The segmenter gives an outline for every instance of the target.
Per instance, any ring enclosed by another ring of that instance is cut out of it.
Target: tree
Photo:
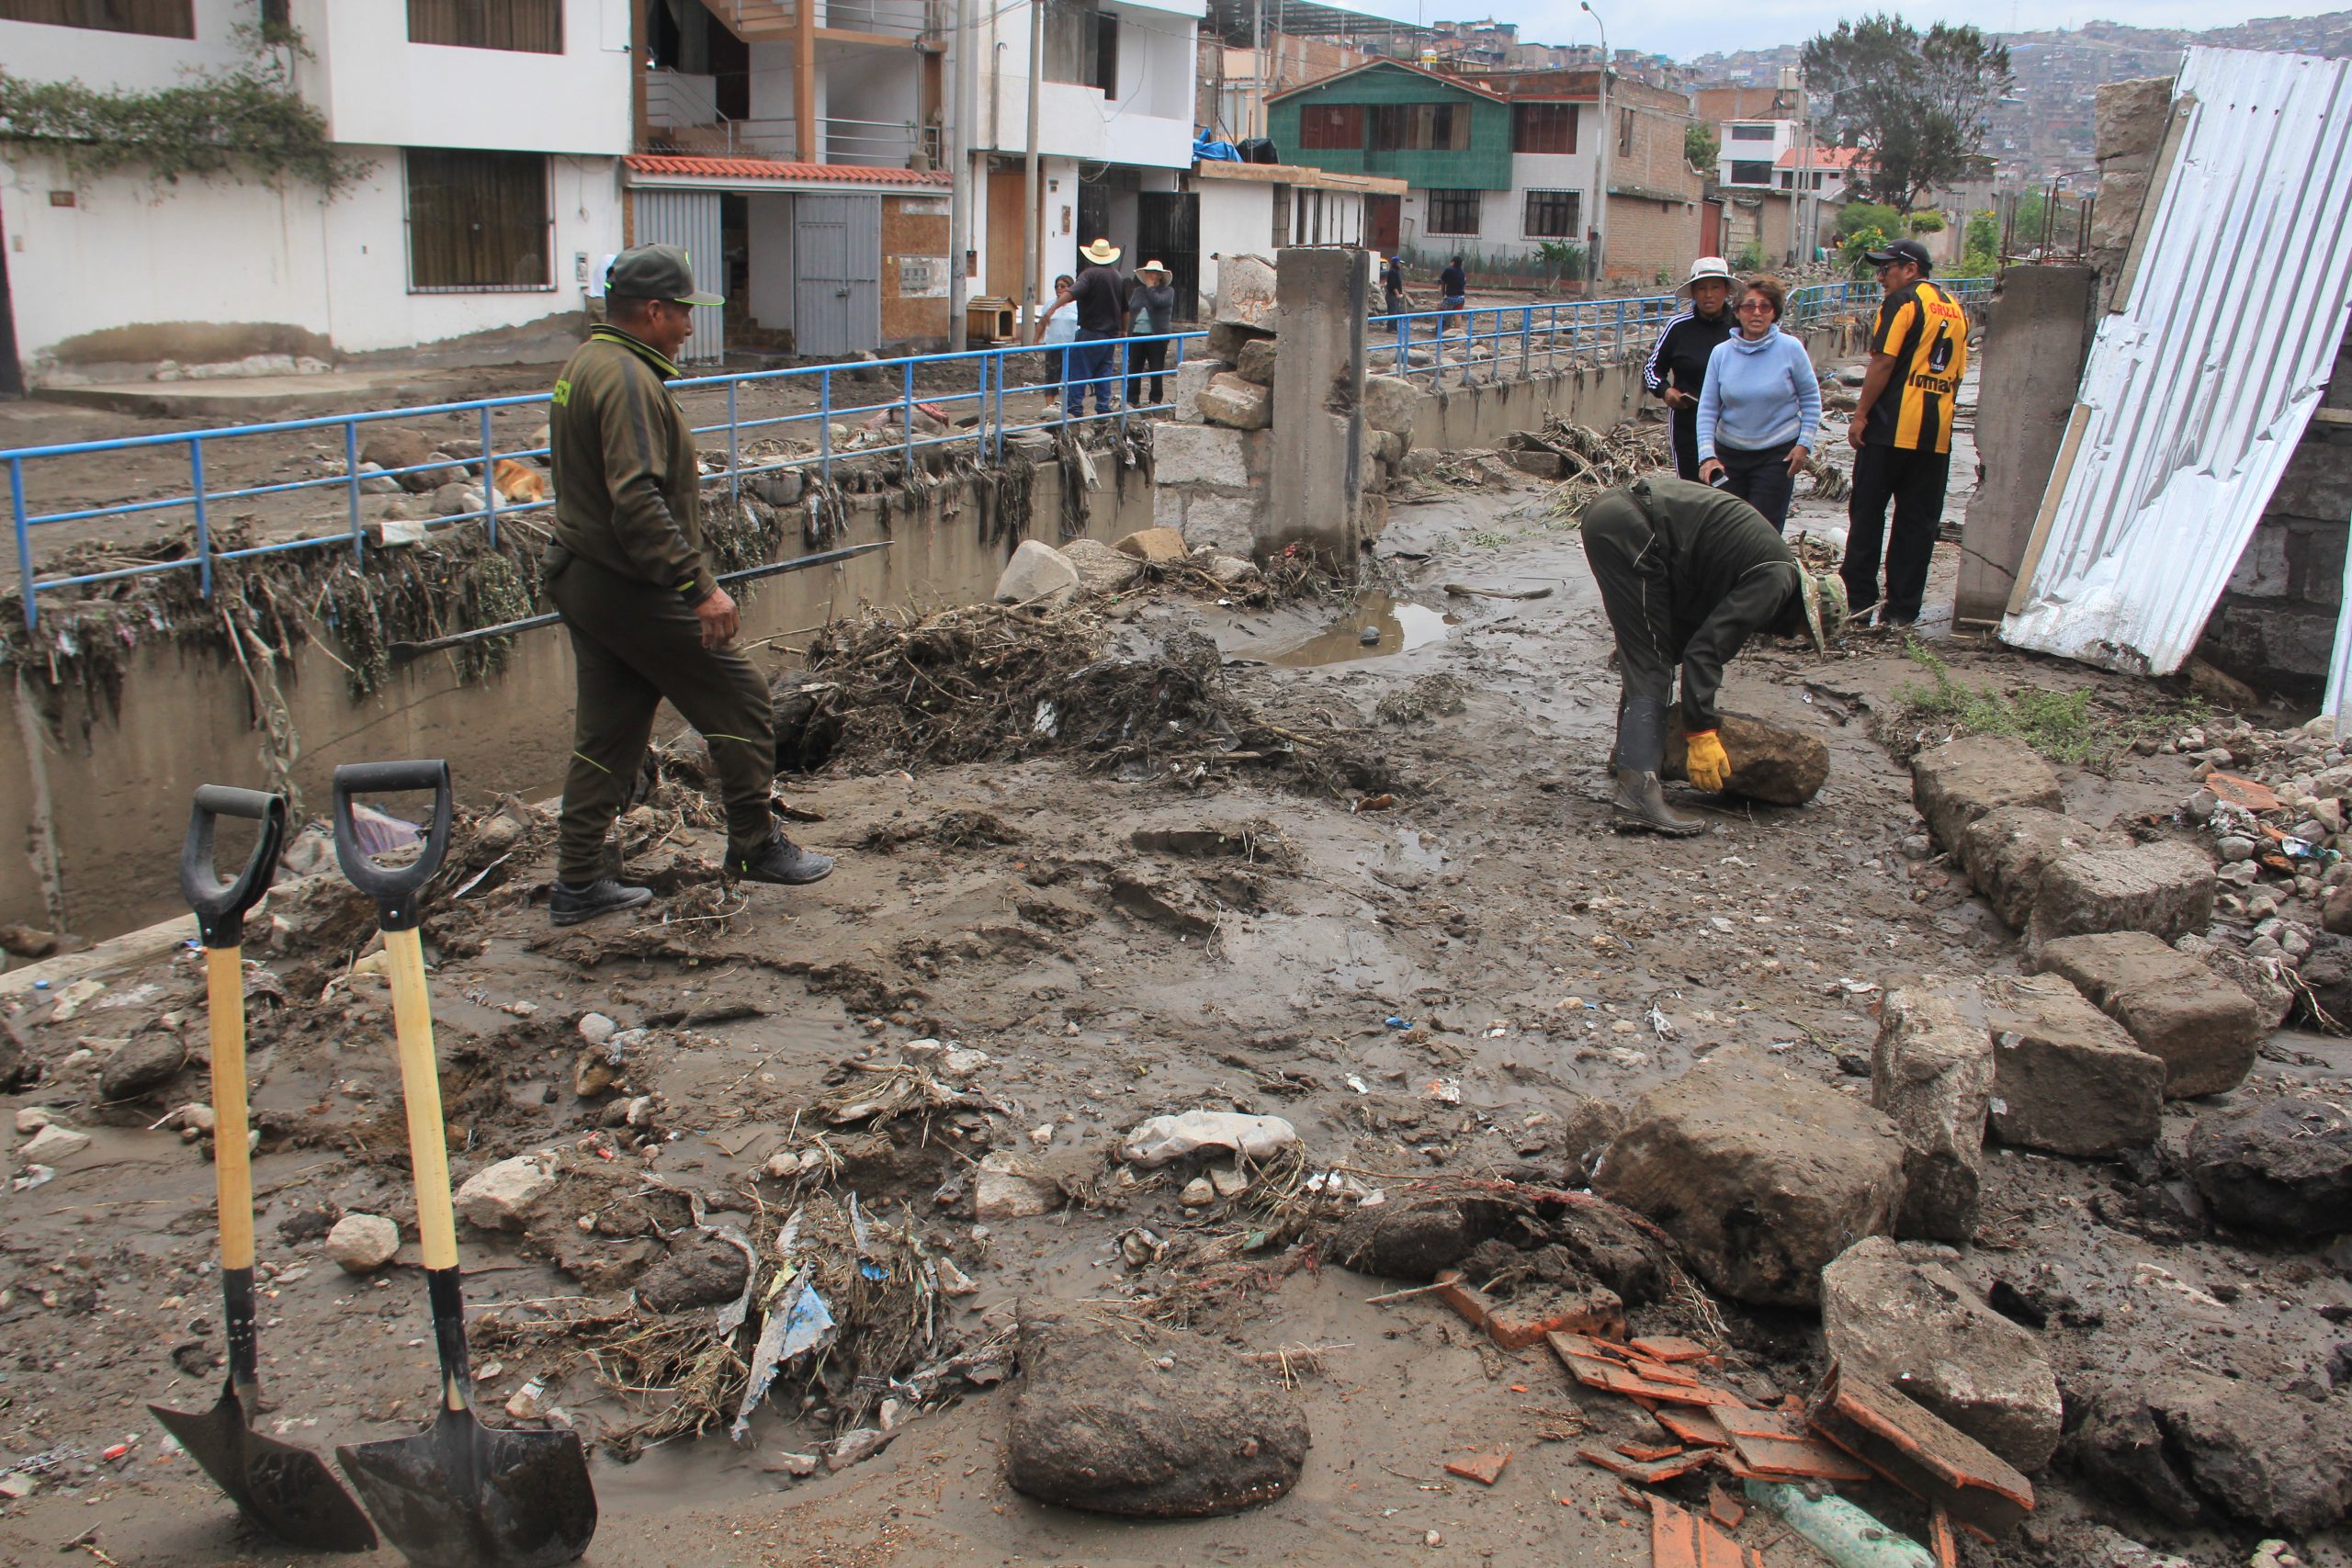
[[[1803,48],[1803,63],[1810,87],[1826,100],[1832,130],[1839,145],[1861,149],[1872,165],[1866,184],[1873,199],[1906,214],[1931,189],[1982,174],[1992,106],[2009,92],[2014,81],[2007,50],[1973,27],[1934,24],[1924,36],[1893,13],[1840,22],[1835,31],[1812,38]]]
[[[1911,212],[1905,220],[1908,232],[1915,236],[1923,236],[1942,231],[1948,226],[1941,213],[1933,209]]]
[[[1713,129],[1703,122],[1695,120],[1686,126],[1684,141],[1686,162],[1712,176],[1717,166],[1720,151],[1720,138]]]

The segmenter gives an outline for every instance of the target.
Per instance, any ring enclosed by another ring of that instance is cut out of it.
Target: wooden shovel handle
[[[222,1268],[227,1270],[251,1270],[255,1258],[248,1142],[245,1032],[241,947],[233,945],[206,950],[217,1198]]]
[[[420,936],[414,929],[384,931],[385,950],[389,955],[398,1055],[407,1122],[423,1263],[429,1272],[454,1269],[458,1263],[446,1131],[439,1091],[430,1009]]]

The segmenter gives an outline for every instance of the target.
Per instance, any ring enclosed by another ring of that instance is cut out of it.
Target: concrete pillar
[[[1341,569],[1352,567],[1362,536],[1363,485],[1367,446],[1362,409],[1370,276],[1369,253],[1354,249],[1291,248],[1278,252],[1275,328],[1281,347],[1274,376],[1271,484],[1259,514],[1258,554],[1262,558],[1297,545]]]
[[[2093,330],[2093,299],[2099,274],[2089,265],[2033,265],[2009,267],[2001,275],[1983,346],[1983,367],[1977,396],[1976,444],[1983,476],[1966,515],[1954,616],[1961,621],[1997,622],[2003,615],[2075,403]]]

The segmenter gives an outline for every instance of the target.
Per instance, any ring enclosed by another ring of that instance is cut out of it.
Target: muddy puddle
[[[1421,605],[1375,593],[1358,598],[1329,627],[1293,648],[1273,656],[1270,662],[1286,668],[1316,667],[1410,651],[1444,639],[1457,623],[1457,617]],[[1368,643],[1363,635],[1368,628],[1377,635]]]

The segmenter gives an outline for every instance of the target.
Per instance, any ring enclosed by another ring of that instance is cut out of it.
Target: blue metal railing
[[[22,612],[28,630],[37,627],[40,593],[173,570],[196,570],[201,593],[211,594],[215,563],[307,549],[345,547],[363,563],[368,546],[361,426],[444,415],[472,416],[479,453],[379,470],[388,478],[455,468],[481,483],[481,507],[430,521],[435,528],[480,523],[494,546],[501,525],[550,509],[551,501],[503,499],[495,478],[499,460],[547,457],[545,445],[497,446],[492,416],[499,411],[548,406],[549,395],[539,393],[0,451],[7,471]],[[1131,403],[1123,393],[1137,378],[1127,364],[1127,344],[1159,340],[1171,346],[1162,376],[1172,380],[1201,331],[1116,341],[1107,374],[1090,378],[1080,357],[1090,344],[1001,347],[682,379],[672,385],[684,400],[719,396],[725,420],[693,426],[696,437],[725,435],[726,484],[734,502],[747,480],[786,470],[812,470],[830,487],[836,463],[889,453],[881,442],[837,451],[832,431],[842,419],[899,419],[896,456],[910,478],[929,448],[967,445],[986,461],[1001,461],[1007,436],[1164,412],[1170,402]],[[1368,323],[1374,366],[1436,387],[1450,368],[1466,381],[1476,364],[1525,374],[1642,355],[1680,302],[1673,295],[1381,314]],[[95,571],[39,576],[34,566],[33,528],[171,512],[188,513],[196,533],[194,555]],[[66,459],[185,446],[189,478],[185,494],[37,513],[28,497],[28,474]],[[207,458],[224,443],[322,431],[339,432],[341,471],[309,479],[209,489]],[[215,551],[216,519],[223,504],[309,491],[340,492],[345,523],[334,532]],[[1875,282],[1808,285],[1791,292],[1787,325],[1803,326],[1877,305]],[[763,387],[814,387],[814,408],[746,418],[742,394]],[[746,436],[788,427],[814,435],[815,450],[746,457]],[[1007,412],[1008,397],[1039,393],[1053,397],[1052,409],[1025,420]],[[1991,279],[1966,279],[1946,286],[1972,309],[1990,298]],[[969,373],[969,386],[918,394],[920,367],[933,376]],[[878,378],[889,390],[879,401],[857,400],[854,378]],[[942,412],[944,429],[917,433],[932,409]]]

